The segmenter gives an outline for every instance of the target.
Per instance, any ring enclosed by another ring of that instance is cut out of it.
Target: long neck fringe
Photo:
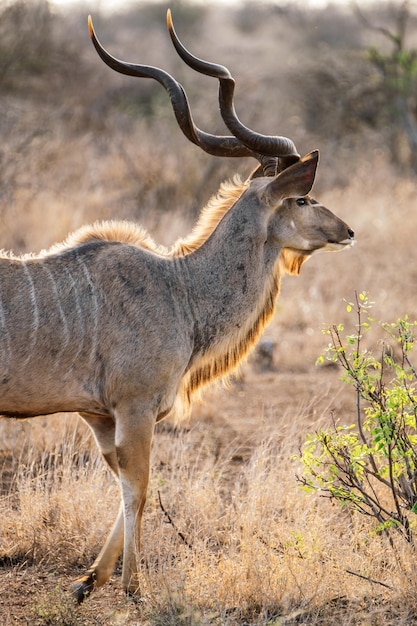
[[[229,376],[244,361],[251,349],[257,342],[262,332],[274,313],[275,305],[280,289],[280,275],[275,274],[270,284],[251,324],[238,335],[230,340],[226,349],[220,350],[216,354],[216,349],[209,355],[209,359],[190,371],[188,376],[183,381],[182,396],[187,402],[191,402],[191,397],[202,387],[209,383]]]

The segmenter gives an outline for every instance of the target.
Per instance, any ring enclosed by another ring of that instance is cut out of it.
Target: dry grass
[[[120,625],[178,626],[258,624],[285,625],[396,625],[417,623],[415,554],[398,539],[394,551],[366,520],[302,492],[296,481],[298,463],[292,460],[308,431],[329,420],[331,410],[343,422],[353,422],[354,398],[342,387],[336,370],[313,365],[327,341],[320,331],[324,324],[348,321],[343,299],[352,299],[355,291],[367,290],[375,302],[374,317],[388,321],[406,313],[417,319],[415,252],[417,183],[391,165],[383,149],[373,142],[346,162],[339,157],[344,148],[318,139],[323,157],[314,194],[352,226],[357,234],[358,246],[341,254],[316,255],[303,268],[301,277],[284,279],[276,317],[266,333],[276,344],[273,371],[260,373],[249,361],[233,388],[209,391],[190,422],[175,429],[169,424],[157,426],[153,456],[153,470],[144,522],[143,600],[137,605],[125,599],[120,588],[120,571],[82,607],[74,607],[68,593],[69,583],[95,558],[118,508],[118,488],[98,457],[89,435],[75,416],[59,416],[24,422],[0,421],[0,611],[2,625]],[[72,93],[65,110],[56,105],[43,107],[12,95],[6,96],[3,150],[0,245],[18,251],[45,248],[84,222],[109,217],[139,219],[159,241],[168,244],[190,229],[198,209],[230,171],[248,171],[252,163],[227,164],[201,154],[180,137],[166,111],[166,100],[157,103],[157,115],[143,120],[118,105],[106,111],[103,85],[108,79],[116,90],[122,84],[97,67],[90,80],[88,94]],[[248,23],[240,21],[232,30],[241,50],[247,46],[264,69],[256,78],[258,84],[270,70],[272,42],[278,40],[272,22],[260,25],[255,37],[247,37]],[[262,119],[263,103],[284,99],[273,90],[261,94],[253,89],[255,78],[246,65],[241,70],[243,85],[238,97],[247,103],[253,120]],[[285,47],[299,40],[297,28],[281,27],[277,65],[285,75]],[[207,38],[227,40],[222,14],[213,10],[206,15]],[[295,115],[289,121],[301,151],[317,147]],[[270,108],[259,131],[281,126],[290,105],[283,101],[278,125]],[[125,27],[127,50],[138,45],[134,21]],[[235,46],[225,45],[218,54],[239,65]],[[209,107],[200,101],[196,109],[206,123],[212,120]],[[159,45],[160,33],[152,30],[148,36]],[[163,46],[151,61],[166,58]],[[300,63],[300,49],[289,65]],[[150,48],[141,39],[144,53]]]
[[[106,622],[112,624],[335,624],[410,624],[417,609],[413,600],[415,562],[408,546],[397,542],[395,550],[360,517],[343,511],[318,498],[305,495],[296,484],[297,464],[291,460],[302,439],[303,428],[316,426],[326,418],[314,416],[311,410],[320,400],[282,413],[256,395],[274,388],[259,376],[248,375],[244,391],[234,390],[252,401],[252,418],[240,430],[238,421],[242,418],[242,403],[235,402],[222,418],[210,415],[220,409],[213,401],[201,410],[200,418],[183,430],[159,427],[155,441],[152,477],[144,526],[143,601],[138,605],[124,601],[119,585],[119,574],[82,607],[76,609],[64,591],[71,577],[93,558],[117,509],[117,488],[97,462],[83,433],[70,427],[55,430],[56,443],[47,453],[32,445],[25,464],[21,462],[6,496],[1,500],[1,530],[4,574],[0,575],[15,602],[2,599],[6,624],[93,624]],[[20,612],[18,599],[23,591],[27,601]],[[218,399],[232,402],[225,392],[219,392]],[[80,447],[85,457],[79,463]]]

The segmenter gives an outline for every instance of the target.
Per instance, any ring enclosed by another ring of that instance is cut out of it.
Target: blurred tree
[[[58,14],[53,12],[48,0],[14,0],[6,2],[0,0],[0,91],[2,95],[13,93],[28,94],[32,98],[38,96],[44,100],[46,94],[54,95],[64,88],[71,89],[84,70],[79,51],[79,32],[68,34],[64,20],[60,20]],[[62,90],[60,96],[62,101]]]
[[[49,6],[46,2],[36,2],[30,5],[20,0],[11,4],[6,4],[1,10],[0,31],[1,35],[0,54],[0,76],[1,84],[4,85],[6,79],[10,82],[17,74],[20,78],[24,74],[40,74],[45,68],[49,69],[49,59],[51,36],[51,24],[52,18]]]
[[[395,15],[396,24],[393,30],[382,26],[377,26],[363,14],[360,8],[356,6],[357,13],[366,27],[379,32],[389,41],[391,49],[387,52],[375,46],[370,47],[367,52],[367,56],[370,62],[377,71],[379,78],[374,87],[375,95],[379,104],[379,111],[375,112],[387,125],[391,153],[395,162],[401,163],[404,159],[404,138],[408,148],[406,158],[415,173],[417,170],[417,49],[406,46],[406,31],[410,21],[410,0],[403,0]]]

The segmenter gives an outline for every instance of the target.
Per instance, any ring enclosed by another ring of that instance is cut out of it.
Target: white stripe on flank
[[[37,337],[39,326],[39,314],[38,305],[37,305],[35,288],[33,280],[26,262],[22,260],[22,265],[29,284],[29,296],[31,304],[32,321],[31,330],[30,342],[26,347],[27,352],[27,356],[22,366],[24,366],[32,359],[33,353],[34,348],[37,341]]]
[[[54,297],[53,302],[56,304],[62,324],[61,327],[63,335],[62,351],[66,348],[68,344],[70,339],[70,335],[69,331],[68,324],[65,313],[62,307],[59,293],[56,282],[52,273],[48,267],[43,262],[42,267],[46,272],[51,282]]]
[[[77,314],[77,318],[79,323],[79,331],[72,338],[73,342],[78,344],[78,349],[73,358],[73,363],[75,363],[82,351],[84,343],[86,331],[84,320],[83,312],[80,304],[78,295],[76,282],[73,277],[69,269],[65,266],[65,270],[69,276],[69,280],[73,288],[74,292],[74,301]]]
[[[6,318],[0,292],[0,320],[1,346],[0,351],[1,349],[2,360],[0,365],[1,371],[3,371],[6,377],[10,366],[12,350],[11,352],[11,343],[10,334],[6,322]]]
[[[75,254],[77,261],[82,269],[84,275],[91,291],[91,299],[92,309],[88,308],[88,317],[89,329],[92,321],[90,361],[95,359],[98,340],[98,322],[99,308],[97,295],[90,273],[86,265],[79,256],[76,250]]]

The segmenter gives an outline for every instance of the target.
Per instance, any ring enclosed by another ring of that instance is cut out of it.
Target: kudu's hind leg
[[[77,579],[73,584],[72,591],[75,598],[80,604],[93,590],[93,589],[102,585],[109,579],[114,569],[115,563],[123,548],[124,522],[123,506],[121,505],[117,518],[103,548],[94,562],[84,575]],[[111,418],[101,417],[85,415],[81,415],[84,420],[91,428],[98,446],[106,462],[114,474],[118,478],[119,471],[115,443],[115,421]]]

